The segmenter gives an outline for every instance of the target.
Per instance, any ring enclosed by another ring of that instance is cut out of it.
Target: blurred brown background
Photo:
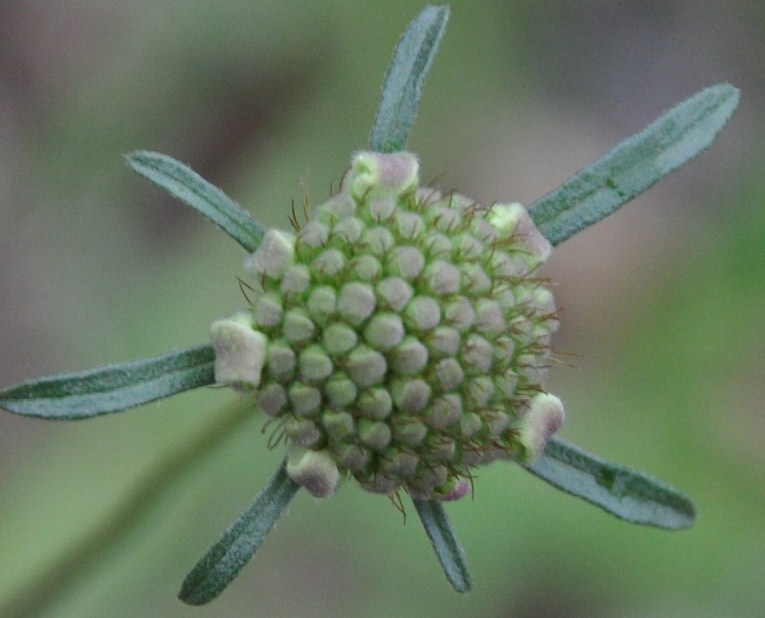
[[[201,390],[122,414],[86,422],[54,424],[0,414],[0,606],[16,597],[50,593],[39,616],[311,616],[740,617],[765,614],[761,588],[765,575],[765,386],[765,192],[763,127],[765,8],[755,1],[453,1],[451,19],[408,146],[422,157],[424,178],[484,201],[534,200],[667,109],[705,86],[727,80],[743,90],[739,110],[711,149],[620,212],[561,245],[546,267],[562,309],[562,328],[554,342],[564,363],[553,371],[549,389],[563,398],[569,416],[562,435],[601,455],[640,468],[688,491],[697,501],[702,517],[691,531],[672,533],[630,526],[545,486],[514,466],[496,464],[479,474],[475,498],[448,507],[473,569],[474,591],[460,598],[446,584],[412,512],[405,525],[388,501],[349,486],[323,504],[301,495],[252,563],[218,602],[201,610],[184,607],[174,596],[185,573],[270,476],[281,454],[267,451],[260,420],[247,425],[212,455],[161,487],[122,537],[92,537],[152,471],[236,397],[222,391]],[[0,384],[145,356],[205,341],[208,323],[243,306],[236,279],[243,254],[225,235],[130,172],[120,157],[135,148],[163,151],[191,165],[268,225],[286,226],[291,198],[321,202],[345,169],[351,151],[364,147],[383,75],[398,36],[422,6],[421,2],[110,2],[10,0],[0,4]],[[46,571],[64,559],[72,578]]]

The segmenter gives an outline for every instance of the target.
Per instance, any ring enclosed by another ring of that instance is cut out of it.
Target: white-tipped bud
[[[354,155],[351,162],[351,168],[346,180],[349,185],[351,195],[357,200],[391,196],[397,196],[415,189],[418,183],[419,164],[415,155],[407,152],[400,152],[392,154],[383,154],[366,151],[361,151]]]
[[[517,243],[528,250],[537,264],[545,262],[551,253],[552,248],[549,242],[538,230],[525,208],[519,203],[495,204],[487,218],[503,239],[512,237]]]
[[[419,236],[425,230],[425,225],[421,216],[417,213],[405,211],[401,211],[396,215],[396,220],[399,236],[404,239],[412,239]]]
[[[331,248],[323,250],[312,262],[311,270],[324,279],[332,279],[338,275],[342,271],[346,264],[346,259],[343,253],[337,249]]]
[[[254,388],[260,384],[261,376],[267,353],[267,338],[260,332],[253,330],[252,320],[249,314],[238,314],[230,318],[216,321],[211,325],[210,334],[215,354],[214,370],[216,383],[245,388],[249,387]]]
[[[264,275],[270,278],[280,278],[294,262],[295,256],[295,236],[286,232],[270,229],[265,235],[257,250],[245,260],[245,270],[256,276]]]
[[[430,348],[436,358],[441,357],[452,357],[456,355],[459,349],[461,341],[459,332],[454,328],[446,326],[442,326],[435,329],[432,333],[430,340]]]
[[[540,393],[533,397],[521,422],[519,440],[525,451],[523,459],[527,463],[542,454],[549,439],[561,426],[565,418],[564,408],[559,398],[546,393]]]
[[[291,446],[288,455],[286,471],[289,476],[297,483],[305,488],[316,498],[324,498],[334,493],[338,485],[340,476],[338,468],[331,454],[323,450],[316,451],[308,450],[298,446]]]
[[[301,229],[296,241],[298,250],[303,247],[311,249],[318,249],[324,246],[328,240],[328,229],[326,225],[316,220],[307,221]]]
[[[497,301],[488,299],[482,299],[478,301],[476,308],[477,322],[477,327],[482,331],[497,335],[506,330],[506,322],[504,318],[501,306]]]

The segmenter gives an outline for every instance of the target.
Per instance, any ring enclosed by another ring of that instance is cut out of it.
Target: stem
[[[186,442],[159,459],[128,496],[121,501],[103,521],[92,529],[15,593],[11,593],[9,601],[0,606],[0,616],[7,618],[32,618],[46,614],[58,600],[74,589],[133,534],[139,531],[155,512],[163,495],[174,485],[188,475],[253,417],[253,407],[238,402],[226,408]]]

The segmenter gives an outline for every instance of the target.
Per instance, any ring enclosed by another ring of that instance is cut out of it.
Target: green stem
[[[155,514],[162,498],[171,487],[189,475],[217,450],[229,438],[236,434],[253,416],[253,407],[239,403],[229,407],[215,417],[190,439],[159,459],[128,496],[121,501],[101,523],[95,526],[72,546],[12,595],[9,601],[0,606],[0,616],[7,618],[31,618],[48,614],[59,600],[76,587],[121,547],[133,535],[143,530],[146,523]],[[13,565],[3,565],[8,569]]]

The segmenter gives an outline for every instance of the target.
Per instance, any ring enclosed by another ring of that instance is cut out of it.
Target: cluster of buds
[[[244,265],[253,278],[250,310],[212,324],[211,335],[216,354],[215,382],[236,387],[277,423],[288,442],[288,475],[318,498],[333,493],[341,479],[350,476],[368,491],[390,495],[402,488],[416,499],[454,500],[467,493],[472,468],[500,458],[528,462],[541,453],[565,416],[560,400],[544,391],[551,335],[558,326],[553,297],[536,272],[552,250],[519,203],[484,206],[460,195],[419,187],[419,164],[413,153],[355,153],[338,193],[312,211],[310,218],[295,234],[271,229]]]

